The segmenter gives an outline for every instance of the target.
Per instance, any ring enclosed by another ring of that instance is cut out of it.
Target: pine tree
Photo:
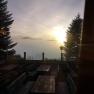
[[[13,49],[12,48],[17,44],[12,42],[14,41],[11,40],[10,33],[10,27],[13,22],[11,15],[12,16],[11,12],[10,14],[8,10],[7,12],[7,1],[3,0],[0,0],[0,61],[2,59],[6,59],[7,55],[13,55],[15,52],[15,50]]]
[[[73,59],[71,58],[73,57],[77,58],[75,59],[77,60],[79,56],[79,50],[80,46],[79,48],[80,40],[81,31],[82,23],[82,18],[81,20],[80,15],[77,15],[74,19],[73,21],[72,19],[72,22],[69,27],[67,31],[67,41],[65,45],[66,57],[67,61],[68,61],[70,62],[65,63],[65,67],[64,65],[65,69],[65,73],[64,71],[65,75],[65,78],[69,92],[69,94],[76,94],[77,88],[77,79],[78,75],[77,70],[78,72],[78,66],[77,62],[74,61],[69,61]]]
[[[72,58],[73,57],[78,58],[79,56],[79,51],[80,37],[81,33],[82,19],[80,17],[79,13],[74,20],[72,22],[69,27],[67,32],[67,36],[66,49],[66,54],[67,60]]]

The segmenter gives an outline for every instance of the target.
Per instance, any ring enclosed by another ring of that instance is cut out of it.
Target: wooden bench
[[[38,72],[36,70],[34,71],[28,72],[27,79],[32,81],[36,81],[36,80],[38,76]]]
[[[51,66],[49,65],[40,65],[40,66],[37,70],[40,75],[45,74],[46,75],[50,73],[50,70]]]
[[[19,76],[6,87],[9,93],[9,94],[13,94],[13,92],[14,92],[21,87],[23,83],[26,78],[26,73],[24,73]]]
[[[34,94],[55,94],[55,77],[53,76],[39,76],[32,89],[31,90],[31,94],[33,93]]]
[[[29,81],[24,85],[23,86],[18,92],[15,93],[18,94],[29,94],[30,90],[32,87],[34,83],[33,81]]]

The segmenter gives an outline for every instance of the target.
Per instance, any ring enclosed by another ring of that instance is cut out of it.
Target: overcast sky
[[[33,59],[41,59],[41,54],[44,50],[46,58],[60,58],[60,54],[59,47],[60,46],[56,41],[52,41],[54,40],[52,35],[51,34],[53,30],[53,28],[60,25],[61,26],[62,26],[64,31],[66,31],[73,18],[79,13],[83,19],[84,5],[84,0],[8,0],[8,10],[13,13],[13,16],[14,22],[11,29],[11,35],[13,40],[19,44],[15,47],[15,49],[17,54],[21,54],[23,57],[23,52],[26,51],[27,53],[28,58],[32,58],[30,57],[31,55]]]

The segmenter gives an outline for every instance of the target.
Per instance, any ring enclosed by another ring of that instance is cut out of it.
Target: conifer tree
[[[81,20],[79,13],[73,20],[69,27],[68,26],[67,36],[66,49],[66,54],[67,60],[73,57],[78,58],[79,56],[79,50],[80,38],[81,32],[82,22],[82,18]]]
[[[2,59],[6,59],[7,55],[13,55],[15,52],[16,51],[12,48],[18,43],[13,43],[13,42],[10,35],[10,27],[14,20],[12,19],[12,15],[7,9],[7,3],[9,3],[5,0],[0,0],[0,61]]]

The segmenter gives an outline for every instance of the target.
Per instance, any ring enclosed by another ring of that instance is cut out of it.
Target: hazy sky
[[[11,35],[14,41],[18,43],[18,44],[15,48],[17,54],[21,54],[23,57],[23,52],[26,51],[27,53],[28,58],[30,58],[31,55],[33,59],[41,59],[41,54],[44,50],[46,58],[60,58],[60,52],[59,47],[60,45],[56,42],[58,41],[53,41],[54,39],[52,35],[53,28],[58,26],[62,26],[64,31],[66,31],[73,18],[79,13],[83,19],[84,4],[84,0],[8,0],[8,10],[13,13],[13,16],[14,22],[11,29]]]

